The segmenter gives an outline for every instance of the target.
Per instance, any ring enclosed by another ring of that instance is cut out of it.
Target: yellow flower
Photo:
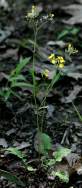
[[[68,49],[66,50],[69,54],[69,55],[73,54],[78,53],[78,51],[75,47],[75,50],[73,46],[70,42],[68,45]]]
[[[60,68],[64,68],[64,63],[61,63],[57,66]]]
[[[72,46],[70,42],[68,45],[68,49],[70,49]]]
[[[56,66],[60,67],[58,68],[63,68],[64,66],[65,61],[63,57],[61,56],[57,56],[57,59],[54,54],[53,52],[48,58],[50,61],[50,63],[55,64],[56,64]]]
[[[47,69],[45,69],[42,74],[43,75],[46,77],[48,77],[49,73],[49,70]]]
[[[56,63],[56,59],[54,53],[52,53],[48,58],[50,61],[50,63],[55,64]]]
[[[56,59],[58,63],[64,63],[65,61],[63,57],[62,56],[58,56]]]
[[[54,14],[50,13],[49,15],[52,19],[54,16]]]
[[[59,56],[55,59],[57,59],[57,66],[60,68],[64,68],[64,65],[65,61],[63,57],[61,56]]]
[[[32,5],[32,8],[31,9],[29,13],[28,11],[26,18],[29,19],[33,19],[39,16],[39,10],[37,6]]]
[[[48,16],[50,21],[51,20],[52,21],[54,17],[54,14],[50,13]]]

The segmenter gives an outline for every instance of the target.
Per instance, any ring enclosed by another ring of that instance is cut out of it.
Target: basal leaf
[[[36,150],[37,151],[42,154],[47,153],[52,147],[52,142],[50,136],[44,133],[38,132],[35,137],[35,141],[34,145]]]
[[[65,171],[57,171],[55,174],[55,176],[59,177],[60,180],[62,180],[62,182],[68,183],[69,181],[69,175],[67,171],[63,172]]]
[[[71,151],[70,149],[63,147],[58,147],[57,151],[55,152],[53,152],[53,156],[57,162],[63,161],[61,160],[68,155]]]

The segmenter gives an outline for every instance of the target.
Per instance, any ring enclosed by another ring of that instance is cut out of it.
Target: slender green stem
[[[53,86],[60,78],[61,75],[60,72],[55,75],[54,76],[51,82],[48,86],[45,93],[45,96],[41,104],[41,108],[42,107],[47,97]]]
[[[44,105],[45,106],[46,99],[54,84],[59,80],[61,75],[60,72],[56,74],[55,74],[51,82],[48,86],[45,93],[45,96],[42,102],[40,107],[42,107]],[[45,109],[43,109],[42,118],[41,127],[41,131],[42,131],[44,119]]]
[[[36,42],[37,34],[37,30],[35,26],[34,31],[34,42],[33,55],[33,62],[32,69],[33,83],[33,92],[35,104],[36,106],[36,86],[35,73],[35,60],[36,46]]]
[[[42,112],[42,116],[41,127],[41,132],[42,132],[44,120],[45,111],[45,107]],[[45,99],[43,106],[45,106],[46,102],[46,101]]]
[[[48,20],[44,22],[37,28],[37,32],[39,32],[43,26],[49,22],[49,20]]]
[[[32,69],[33,83],[33,91],[35,106],[35,108],[37,116],[37,123],[36,121],[37,125],[38,131],[40,130],[39,123],[39,114],[38,107],[36,99],[36,85],[35,72],[35,57],[36,49],[37,35],[37,23],[35,23],[34,26],[34,42],[33,55],[33,62],[32,66],[33,70]]]
[[[44,114],[45,112],[43,109],[42,118],[42,125],[40,128],[39,121],[39,110],[36,99],[36,86],[35,71],[35,60],[36,46],[37,34],[39,30],[40,30],[43,25],[45,25],[45,21],[44,23],[42,23],[40,27],[37,27],[37,23],[34,23],[34,41],[33,56],[33,67],[31,68],[33,68],[32,72],[33,80],[33,84],[34,88],[33,86],[33,92],[35,104],[37,116],[37,125],[38,131],[41,131],[42,133],[43,122],[44,118]],[[58,74],[55,74],[51,82],[48,86],[45,93],[45,96],[42,102],[41,103],[40,107],[43,107],[41,106],[45,105],[45,103],[46,99],[54,84],[58,81],[60,77],[60,73],[56,73]]]

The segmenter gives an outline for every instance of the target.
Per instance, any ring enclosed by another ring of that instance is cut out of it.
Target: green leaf
[[[57,151],[55,152],[53,152],[53,156],[57,162],[63,161],[61,160],[68,155],[71,151],[70,149],[63,147],[58,147]]]
[[[25,185],[17,176],[13,175],[9,172],[5,171],[1,169],[0,170],[0,176],[3,176],[4,177],[9,181],[16,184],[21,186],[24,187],[25,187]]]
[[[65,29],[59,34],[57,35],[59,36],[56,38],[61,39],[64,37],[69,34],[69,30]]]
[[[21,56],[20,61],[15,69],[15,73],[16,75],[20,74],[20,73],[25,66],[30,62],[30,58],[22,58]]]
[[[22,82],[15,82],[11,84],[11,87],[18,87],[23,88],[21,87],[30,88],[32,89],[33,87],[33,85],[28,83]]]
[[[77,34],[80,30],[80,28],[78,28],[74,27],[74,29],[73,27],[70,33],[73,35],[77,35]]]
[[[19,74],[19,75],[11,77],[8,79],[11,83],[12,82],[19,80],[20,81],[26,81],[26,79],[23,75]]]
[[[35,150],[40,153],[43,154],[48,153],[48,152],[52,147],[52,142],[50,136],[44,133],[38,132],[35,137],[35,143],[34,141]]]
[[[55,165],[56,162],[55,159],[50,159],[46,161],[46,165],[49,166]]]
[[[68,27],[66,28],[58,34],[57,39],[61,39],[70,34],[72,35],[76,35],[80,30],[80,28],[75,28],[77,27],[70,28]]]
[[[56,173],[55,171],[55,176],[59,177],[59,179],[66,183],[70,182],[69,181],[69,175],[67,171],[57,171]]]
[[[5,149],[10,153],[16,156],[21,159],[24,159],[25,157],[25,156],[20,150],[15,147],[12,147]]]

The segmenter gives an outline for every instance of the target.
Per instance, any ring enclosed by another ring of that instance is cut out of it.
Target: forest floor
[[[67,75],[63,76],[63,77],[52,90],[47,98],[47,105],[48,107],[45,114],[45,119],[43,128],[45,132],[49,134],[53,141],[53,144],[60,144],[66,147],[71,149],[73,153],[76,153],[82,157],[82,121],[78,116],[74,108],[73,103],[74,103],[81,115],[82,113],[82,41],[82,0],[75,0],[77,1],[69,0],[68,2],[64,1],[53,1],[53,0],[41,3],[37,0],[37,4],[41,7],[43,14],[50,12],[55,13],[54,22],[50,24],[46,24],[42,30],[39,38],[38,36],[39,50],[37,51],[38,57],[36,64],[36,70],[37,78],[41,83],[41,78],[40,73],[43,69],[48,67],[51,71],[53,70],[52,66],[44,60],[44,56],[46,56],[51,50],[60,52],[65,55],[65,51],[64,50],[67,43],[72,43],[75,48],[78,49],[78,53],[74,55],[65,68],[67,71]],[[32,31],[28,26],[28,24],[25,18],[27,11],[31,5],[30,1],[23,0],[17,1],[19,0],[13,1],[13,0],[8,2],[8,6],[5,8],[0,8],[0,88],[4,87],[7,81],[4,75],[9,74],[11,70],[15,67],[21,56],[26,57],[32,56],[32,50],[30,45],[28,45],[28,39],[33,37]],[[18,90],[18,91],[24,99],[20,101],[15,96],[6,103],[0,99],[0,147],[1,149],[14,146],[18,147],[26,153],[28,161],[38,158],[38,155],[34,147],[34,136],[36,133],[36,119],[33,110],[33,102],[31,99],[30,92],[24,89]],[[0,169],[1,169],[16,173],[23,179],[27,181],[27,185],[24,187],[33,188],[65,188],[82,188],[82,175],[77,175],[76,173],[70,177],[69,183],[63,183],[56,181],[56,182],[48,179],[46,173],[40,167],[37,163],[33,165],[35,168],[39,166],[36,172],[27,173],[22,169],[20,165],[20,161],[15,157],[10,155],[6,155],[1,151],[0,162]],[[16,188],[17,186],[9,182],[1,176],[0,179],[0,188]],[[23,74],[28,77],[27,75],[28,73],[27,68],[24,68]],[[43,92],[38,96],[37,100],[40,102]],[[23,42],[26,41],[26,44]]]

